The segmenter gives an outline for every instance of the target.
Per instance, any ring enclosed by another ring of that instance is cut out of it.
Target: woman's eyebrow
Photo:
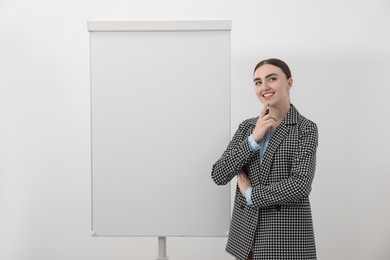
[[[272,74],[267,74],[269,75],[265,76],[265,79],[267,79],[273,76],[278,76],[278,74],[274,73],[270,73]],[[260,78],[254,78],[254,81],[258,81],[262,79]]]

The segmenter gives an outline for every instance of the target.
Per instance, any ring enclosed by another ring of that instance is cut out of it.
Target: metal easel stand
[[[156,260],[169,260],[169,259],[166,254],[167,249],[166,238],[167,237],[158,237],[158,258],[157,256]]]

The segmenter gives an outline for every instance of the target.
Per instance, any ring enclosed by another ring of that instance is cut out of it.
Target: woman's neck
[[[289,101],[288,103],[274,107],[269,107],[269,115],[275,119],[276,123],[274,129],[281,123],[289,111],[291,105]]]

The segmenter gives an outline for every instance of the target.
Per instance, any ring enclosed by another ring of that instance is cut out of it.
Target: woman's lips
[[[274,92],[270,92],[272,93],[267,93],[263,94],[263,97],[269,97],[274,95]]]

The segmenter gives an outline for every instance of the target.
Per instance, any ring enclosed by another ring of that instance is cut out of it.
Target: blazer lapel
[[[260,183],[265,184],[267,183],[268,176],[272,165],[272,161],[276,150],[277,150],[281,143],[287,136],[290,130],[292,125],[296,124],[298,120],[298,112],[292,104],[290,110],[281,123],[276,129],[270,141],[264,154],[260,169]]]

